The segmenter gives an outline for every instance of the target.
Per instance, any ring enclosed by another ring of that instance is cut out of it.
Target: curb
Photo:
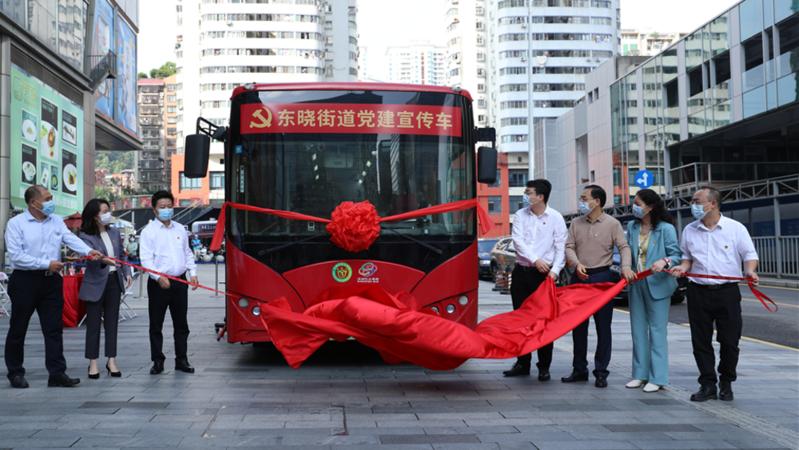
[[[772,279],[762,279],[761,277],[759,285],[763,287],[778,287],[795,289],[799,289],[799,280],[794,280]]]

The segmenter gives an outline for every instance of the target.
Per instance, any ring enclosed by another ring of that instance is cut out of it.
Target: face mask
[[[693,217],[697,220],[701,220],[705,217],[706,213],[706,212],[703,205],[696,204],[692,204],[691,207],[691,212]]]
[[[523,207],[525,208],[529,208],[530,206],[530,200],[528,196],[527,195],[523,195],[522,198]]]
[[[159,220],[164,221],[162,222],[170,221],[173,216],[173,209],[171,208],[165,208],[161,209],[158,209],[158,216]]]
[[[632,204],[632,213],[634,217],[638,219],[642,219],[646,214],[644,208],[636,204]]]
[[[592,209],[588,204],[587,202],[581,201],[578,204],[578,209],[580,214],[583,215],[588,215],[592,210]]]
[[[112,214],[109,212],[108,212],[101,214],[99,217],[100,221],[103,225],[107,225],[113,222],[114,218]]]
[[[43,202],[40,211],[47,216],[48,216],[54,213],[56,205],[54,200],[48,200],[50,201]]]

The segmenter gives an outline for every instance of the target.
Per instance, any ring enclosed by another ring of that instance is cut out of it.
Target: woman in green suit
[[[627,238],[631,249],[633,266],[639,272],[649,269],[653,270],[654,274],[631,285],[629,292],[629,303],[633,344],[633,363],[632,380],[625,386],[629,388],[638,388],[644,385],[644,392],[655,392],[668,383],[668,358],[667,329],[670,304],[670,299],[677,286],[675,278],[664,272],[669,266],[679,264],[681,257],[677,235],[672,218],[666,210],[663,199],[651,189],[643,189],[637,193],[633,206],[633,214],[636,219],[627,225]]]

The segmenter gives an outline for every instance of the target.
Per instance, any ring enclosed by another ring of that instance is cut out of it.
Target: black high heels
[[[87,374],[89,379],[99,379],[100,375],[100,372],[93,374],[90,372],[91,367],[90,365],[87,369]]]
[[[112,377],[121,377],[122,375],[120,371],[114,372],[113,373],[109,367],[108,362],[106,365],[107,373]]]

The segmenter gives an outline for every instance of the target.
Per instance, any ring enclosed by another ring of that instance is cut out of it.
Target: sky
[[[429,41],[435,44],[445,45],[445,24],[446,0],[358,0],[358,19],[359,45],[368,46],[373,54],[383,54],[388,46],[407,44],[414,41]],[[664,32],[688,32],[692,31],[738,2],[740,0],[621,0],[621,27]],[[138,63],[140,72],[147,72],[174,58],[175,0],[149,0],[140,2],[140,27],[138,39]]]

